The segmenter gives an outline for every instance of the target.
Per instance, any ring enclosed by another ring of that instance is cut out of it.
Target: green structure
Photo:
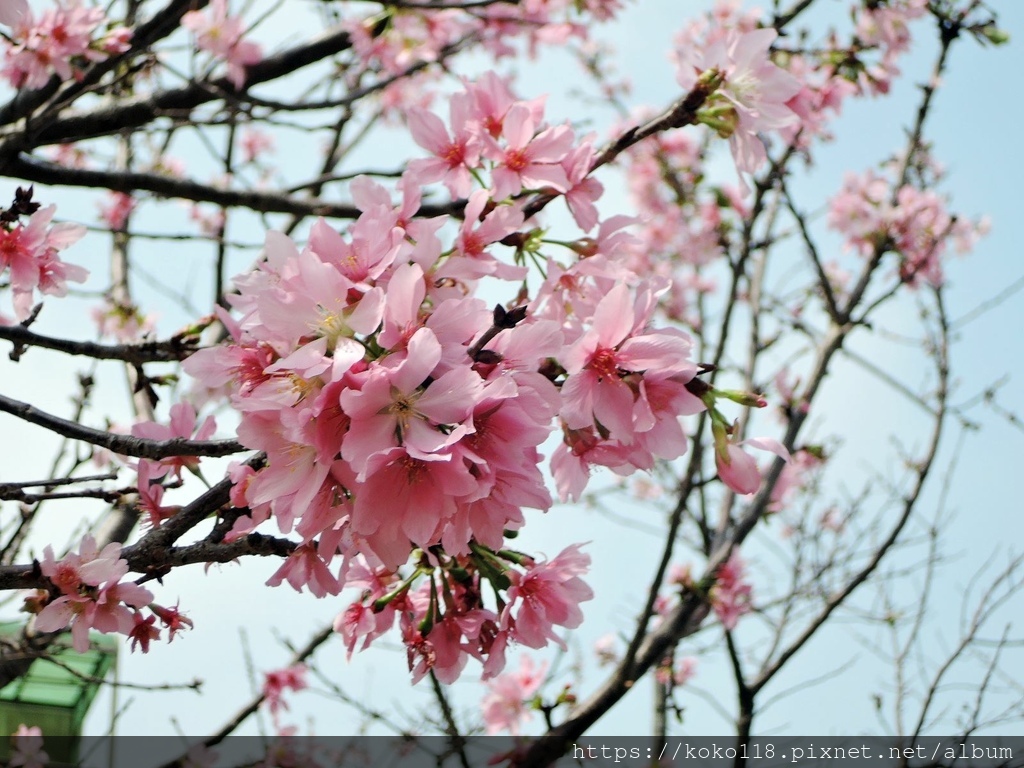
[[[11,751],[10,735],[22,724],[39,727],[43,734],[45,751],[49,754],[52,764],[75,764],[78,760],[78,750],[83,720],[103,680],[116,662],[118,642],[115,636],[91,632],[90,647],[85,653],[79,653],[70,647],[70,636],[65,635],[51,645],[47,653],[58,663],[42,658],[34,659],[27,673],[0,690],[0,764],[4,764]],[[24,626],[23,622],[0,623],[0,640],[7,646],[19,642]]]

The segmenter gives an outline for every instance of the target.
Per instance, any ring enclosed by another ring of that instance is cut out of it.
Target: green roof
[[[70,636],[60,636],[48,649],[48,654],[55,662],[44,656],[34,660],[25,675],[13,681],[0,690],[0,739],[14,732],[21,723],[42,727],[44,736],[76,736],[80,734],[85,715],[100,686],[99,681],[105,677],[115,662],[119,643],[116,637],[90,632],[90,648],[84,653],[79,653],[70,646]],[[0,641],[18,642],[24,627],[24,622],[0,622]]]

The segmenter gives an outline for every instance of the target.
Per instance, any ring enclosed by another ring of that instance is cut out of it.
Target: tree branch
[[[126,435],[120,435],[98,430],[43,412],[29,404],[0,395],[0,410],[69,438],[80,440],[106,448],[118,454],[155,460],[178,456],[197,456],[220,457],[242,452],[248,450],[236,441],[225,440],[200,441],[183,438],[174,438],[166,440],[152,440]]]

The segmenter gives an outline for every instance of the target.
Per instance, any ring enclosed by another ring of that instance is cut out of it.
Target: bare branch
[[[64,436],[93,444],[123,455],[156,460],[178,456],[201,456],[216,457],[230,455],[248,450],[234,440],[199,441],[182,438],[175,438],[159,441],[125,435],[119,435],[90,428],[46,413],[28,404],[0,395],[0,410]]]

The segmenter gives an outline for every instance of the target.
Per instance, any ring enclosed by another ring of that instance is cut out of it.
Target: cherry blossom
[[[78,0],[59,5],[46,11],[37,20],[26,4],[14,3],[18,18],[13,25],[13,45],[6,48],[3,74],[15,88],[41,89],[54,73],[62,80],[72,79],[79,70],[79,64],[86,61],[101,61],[120,46],[110,41],[93,41],[93,34],[107,21],[103,10],[95,7],[83,7]],[[130,38],[130,32],[123,29],[118,33],[123,44]],[[13,14],[8,12],[8,19],[13,20]]]
[[[88,272],[81,267],[63,262],[57,255],[85,235],[85,227],[67,223],[51,224],[57,207],[51,205],[32,214],[26,225],[0,226],[0,274],[9,269],[14,306],[17,318],[22,321],[29,316],[35,291],[58,296],[66,295],[67,282],[84,282]]]
[[[789,451],[779,442],[770,438],[751,438],[737,443],[726,440],[716,441],[716,464],[720,479],[731,489],[740,495],[750,495],[755,493],[761,488],[762,476],[755,460],[741,448],[745,445],[771,452],[787,461],[790,456]]]
[[[573,131],[567,126],[551,127],[537,133],[535,120],[530,106],[516,103],[508,111],[503,120],[501,137],[505,139],[504,145],[487,135],[483,136],[485,155],[497,163],[492,173],[492,195],[497,201],[518,193],[525,188],[550,188],[562,193],[569,190],[569,181],[561,162],[566,158],[574,142]]]
[[[487,692],[481,703],[482,714],[488,735],[506,731],[517,736],[522,725],[530,720],[531,712],[527,704],[541,686],[549,664],[544,662],[536,666],[528,655],[522,655],[520,662],[520,666],[518,671],[501,675],[487,682]]]
[[[49,754],[43,750],[44,743],[42,730],[37,726],[28,726],[20,724],[12,737],[12,751],[7,764],[12,768],[44,768],[50,761]]]
[[[477,167],[480,155],[480,141],[472,129],[474,125],[470,120],[471,105],[466,94],[456,94],[450,102],[450,117],[454,135],[450,135],[442,120],[435,115],[422,108],[413,108],[408,111],[409,130],[416,143],[433,154],[433,158],[412,160],[409,165],[409,173],[422,184],[443,180],[453,196],[467,197],[472,187],[470,170]]]
[[[546,646],[549,640],[564,648],[564,641],[552,632],[555,625],[571,629],[579,626],[583,618],[579,604],[593,598],[593,592],[579,577],[586,572],[591,558],[581,552],[578,545],[571,545],[552,560],[528,567],[525,572],[511,571],[509,575],[512,585],[508,592],[510,600],[502,614],[502,625],[511,628],[513,637],[519,642],[529,647],[540,648]]]
[[[702,120],[718,130],[723,137],[728,137],[734,160],[743,180],[743,173],[753,173],[766,161],[766,153],[757,132],[782,129],[799,119],[785,104],[800,90],[800,82],[770,61],[769,50],[777,35],[774,29],[760,29],[743,33],[729,30],[724,38],[704,48],[693,48],[682,51],[678,81],[688,91],[697,85],[700,74],[713,71],[723,79],[722,84],[706,106]]]
[[[228,0],[213,0],[205,11],[189,11],[182,16],[182,26],[190,30],[195,34],[198,47],[226,63],[228,67],[228,80],[239,90],[244,86],[247,67],[262,61],[262,51],[259,45],[242,39],[244,32],[243,23],[240,17],[230,15],[228,11]]]
[[[739,618],[751,610],[752,587],[745,579],[745,563],[735,550],[730,557],[716,572],[716,580],[710,594],[712,607],[725,629],[730,630],[735,628]]]

